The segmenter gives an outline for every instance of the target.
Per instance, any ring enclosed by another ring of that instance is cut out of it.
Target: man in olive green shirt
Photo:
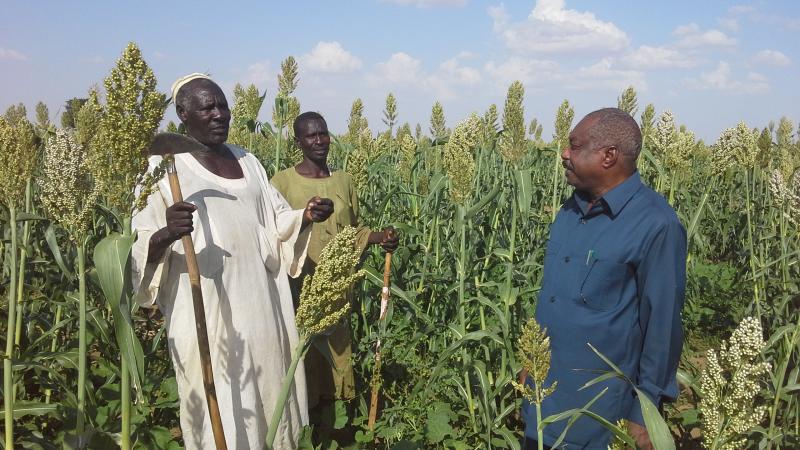
[[[271,183],[285,198],[292,207],[296,205],[304,206],[310,195],[333,199],[334,211],[327,221],[313,224],[304,267],[301,277],[289,280],[296,303],[304,277],[313,273],[321,252],[325,245],[345,226],[354,226],[357,230],[356,245],[363,249],[372,244],[380,244],[386,251],[392,251],[398,247],[398,239],[391,228],[376,233],[358,223],[358,197],[350,175],[342,171],[331,171],[327,164],[330,138],[326,122],[320,114],[313,112],[304,112],[294,122],[295,143],[302,150],[304,158],[302,162],[278,173],[271,179]],[[322,409],[336,399],[352,399],[355,395],[353,369],[351,359],[352,334],[348,323],[340,323],[325,335],[317,337],[305,358],[308,389],[308,402],[312,425],[326,426],[317,422],[313,409]]]

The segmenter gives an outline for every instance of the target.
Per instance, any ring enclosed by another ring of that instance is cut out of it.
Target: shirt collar
[[[636,171],[624,181],[607,192],[597,201],[603,203],[612,217],[616,216],[624,207],[637,191],[641,188],[642,184],[638,171]],[[588,214],[589,198],[576,191],[574,194],[574,198],[581,211],[584,215]]]

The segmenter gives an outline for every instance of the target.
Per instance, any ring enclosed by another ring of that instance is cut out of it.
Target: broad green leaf
[[[520,217],[520,220],[526,220],[530,212],[532,196],[532,188],[531,169],[517,169],[512,172],[514,179],[516,195],[516,202]]]
[[[450,424],[450,418],[448,412],[441,409],[436,409],[433,411],[429,412],[425,426],[425,431],[428,441],[433,444],[441,442],[444,438],[453,433],[452,427]]]
[[[41,402],[17,400],[13,405],[13,415],[14,419],[19,419],[26,416],[40,416],[56,412],[59,404],[48,404]],[[1,411],[5,414],[5,408]]]
[[[44,235],[46,242],[52,253],[56,263],[64,275],[71,279],[74,279],[75,275],[66,265],[58,244],[55,233],[54,225],[50,224],[47,228]]]
[[[646,394],[637,388],[635,389],[637,393],[645,423],[650,439],[654,446],[655,450],[675,450],[675,444],[668,426],[661,415],[657,408]]]
[[[105,297],[111,307],[114,318],[115,335],[121,352],[121,357],[126,359],[131,376],[131,383],[137,395],[138,401],[143,402],[141,381],[144,377],[144,365],[143,350],[134,330],[130,314],[131,309],[130,300],[130,282],[129,257],[135,236],[112,233],[97,244],[94,251],[94,259],[100,284]]]
[[[335,419],[334,421],[333,428],[337,430],[344,428],[348,421],[348,416],[346,403],[341,400],[336,400],[334,404]]]

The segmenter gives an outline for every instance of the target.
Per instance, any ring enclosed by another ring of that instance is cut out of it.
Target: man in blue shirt
[[[616,378],[579,390],[585,383],[610,368],[588,347],[588,342],[613,362],[658,406],[678,396],[676,373],[683,342],[681,318],[685,286],[686,234],[676,214],[663,197],[642,183],[636,168],[642,141],[640,129],[632,116],[617,108],[607,108],[590,113],[570,132],[568,144],[561,154],[567,182],[575,188],[573,196],[565,202],[552,225],[546,251],[542,287],[536,309],[536,318],[551,338],[552,360],[546,386],[557,380],[557,389],[542,404],[543,417],[570,409],[582,407],[603,389],[609,388],[590,409],[613,423],[622,418],[629,420],[629,431],[642,449],[652,448],[634,389],[625,381]],[[582,417],[569,430],[562,448],[606,450],[611,434],[589,417]],[[536,448],[537,424],[531,405],[525,404],[522,411],[526,421],[526,448]],[[544,445],[552,445],[567,425],[564,420],[544,427]]]

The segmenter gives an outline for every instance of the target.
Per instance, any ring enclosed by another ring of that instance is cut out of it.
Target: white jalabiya
[[[302,210],[292,210],[278,191],[269,184],[263,168],[255,157],[243,149],[228,145],[242,167],[244,178],[231,180],[217,176],[206,169],[190,154],[176,154],[176,165],[185,201],[195,204],[193,239],[199,264],[215,383],[228,449],[261,449],[282,380],[290,364],[292,351],[298,340],[287,273],[297,275],[304,262],[310,227],[301,233]],[[147,263],[148,243],[152,233],[166,226],[165,210],[173,202],[166,176],[148,200],[146,208],[134,216],[132,224],[138,235],[132,254],[133,277],[137,303],[146,306],[157,303],[166,318],[169,348],[176,373],[181,405],[179,413],[186,449],[207,449],[215,447],[203,386],[192,299],[183,247],[180,241],[173,243],[159,263]],[[302,426],[308,423],[305,371],[299,366],[275,442],[275,449],[296,448]],[[160,163],[160,157],[151,157],[151,169]]]

